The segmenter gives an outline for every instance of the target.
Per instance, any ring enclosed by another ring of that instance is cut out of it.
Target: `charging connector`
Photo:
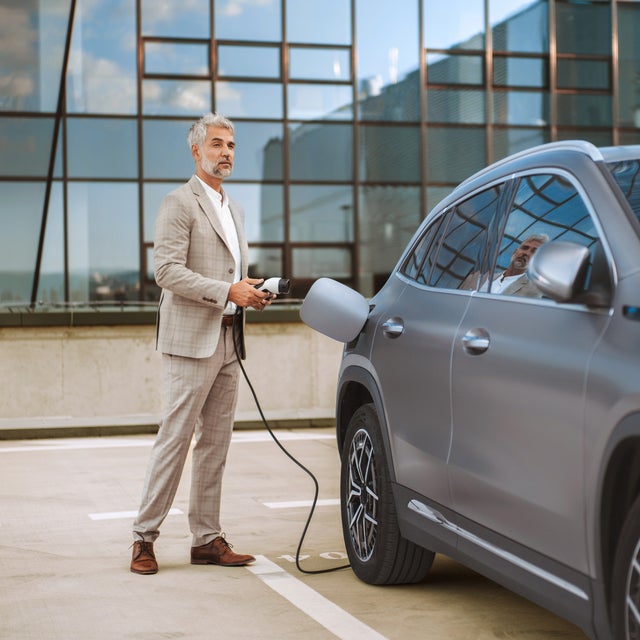
[[[275,295],[288,293],[290,289],[290,280],[285,278],[272,277],[255,286],[255,288],[261,291],[265,291]]]

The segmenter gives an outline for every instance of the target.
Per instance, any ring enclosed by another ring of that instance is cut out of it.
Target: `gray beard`
[[[200,165],[203,171],[208,175],[215,178],[224,178],[228,177],[231,173],[231,169],[220,169],[211,161],[203,157],[200,162]]]

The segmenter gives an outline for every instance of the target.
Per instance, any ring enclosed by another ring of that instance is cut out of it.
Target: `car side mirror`
[[[347,343],[355,339],[363,328],[369,314],[369,303],[361,294],[343,284],[329,278],[320,278],[313,283],[304,300],[300,310],[300,316],[303,322],[315,330],[337,341]]]
[[[573,242],[561,241],[552,241],[539,247],[531,259],[528,270],[529,280],[546,296],[558,302],[577,302],[577,296],[583,290],[590,263],[590,252],[588,248]]]

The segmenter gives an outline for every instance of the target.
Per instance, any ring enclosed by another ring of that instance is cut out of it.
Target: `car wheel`
[[[341,457],[341,513],[344,540],[351,566],[357,577],[369,584],[402,584],[419,582],[427,576],[435,554],[403,538],[399,529],[387,462],[378,417],[373,404],[367,404],[358,409],[349,422]]]
[[[624,523],[617,548],[614,564],[612,592],[611,611],[613,630],[613,637],[617,640],[630,640],[640,638],[640,498],[635,501]]]

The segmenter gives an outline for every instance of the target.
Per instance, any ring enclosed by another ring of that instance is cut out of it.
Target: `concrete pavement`
[[[129,572],[132,516],[137,508],[153,436],[147,435],[12,441],[0,441],[0,638],[10,640],[114,640],[153,640],[167,638],[245,640],[331,639],[412,640],[483,640],[503,638],[530,640],[585,640],[581,630],[445,557],[439,555],[425,584],[399,587],[373,587],[358,581],[349,569],[314,576],[298,572],[293,559],[313,493],[313,482],[278,449],[265,431],[236,431],[229,455],[223,498],[223,521],[228,539],[239,553],[253,553],[259,560],[247,569],[189,565],[190,536],[187,524],[189,461],[173,508],[155,546],[160,568],[158,575],[140,576]],[[346,562],[337,503],[339,463],[332,429],[317,428],[281,431],[283,444],[318,476],[320,499],[303,547],[303,569],[333,568]]]

